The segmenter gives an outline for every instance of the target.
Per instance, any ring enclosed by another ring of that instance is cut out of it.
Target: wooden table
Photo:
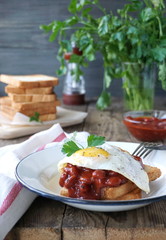
[[[95,240],[117,240],[151,240],[155,239],[162,240],[166,239],[166,201],[160,201],[138,209],[129,211],[104,213],[87,211],[68,206],[60,202],[49,199],[38,197],[32,204],[28,210],[6,237],[6,240],[78,240]],[[88,116],[84,123],[71,127],[64,128],[65,132],[82,131],[87,131],[94,134],[105,136],[107,140],[116,141],[135,141],[128,133],[122,122],[123,107],[121,101],[117,99],[113,99],[113,103],[110,109],[103,111],[96,111],[95,102],[91,101],[87,102],[86,105],[72,108],[88,112]],[[0,140],[0,145],[3,146],[8,144],[21,142],[28,138],[26,137],[10,140]],[[156,100],[156,109],[166,109],[166,102],[163,98],[161,101]]]

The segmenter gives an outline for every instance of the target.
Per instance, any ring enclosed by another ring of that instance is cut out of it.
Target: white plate
[[[49,128],[54,124],[58,123],[63,127],[71,126],[77,124],[81,123],[87,117],[87,113],[85,112],[75,111],[66,109],[59,107],[57,107],[57,118],[56,120],[39,123],[34,121],[33,122],[29,122],[29,117],[25,116],[26,115],[19,114],[15,117],[14,121],[11,121],[6,118],[0,113],[0,139],[11,139],[24,136],[30,135]]]
[[[61,107],[57,107],[57,119],[55,120],[49,121],[45,121],[41,123],[39,122],[34,121],[30,122],[28,117],[23,114],[17,113],[12,121],[7,118],[0,112],[0,124],[8,125],[13,126],[35,126],[52,125],[58,123],[60,123],[62,127],[69,126],[75,124],[81,123],[82,122],[85,117],[86,119],[87,114],[86,112],[74,111],[75,110],[66,109]]]
[[[32,191],[44,197],[45,197],[60,201],[69,205],[82,209],[94,211],[107,212],[122,211],[134,209],[147,205],[153,202],[161,200],[166,198],[166,184],[165,186],[166,178],[166,151],[155,151],[146,159],[145,163],[150,165],[159,167],[162,172],[162,176],[155,181],[150,183],[150,187],[151,191],[149,194],[143,194],[142,199],[126,201],[94,200],[84,200],[64,197],[59,194],[60,188],[58,183],[59,179],[59,174],[57,169],[57,165],[58,161],[64,157],[61,151],[61,143],[56,143],[54,147],[48,148],[38,152],[32,154],[23,159],[17,166],[16,171],[16,176],[19,181],[27,188]],[[127,150],[127,151],[131,152],[139,145],[135,143],[117,142],[111,142],[112,145],[115,145]]]

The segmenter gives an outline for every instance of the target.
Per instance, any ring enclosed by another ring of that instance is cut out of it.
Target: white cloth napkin
[[[59,124],[55,124],[49,129],[38,133],[32,136],[27,140],[19,144],[11,145],[0,148],[0,240],[3,240],[4,238],[11,229],[28,208],[36,197],[37,195],[22,187],[20,183],[16,180],[15,175],[15,169],[18,162],[25,157],[31,153],[37,151],[46,147],[48,143],[53,142],[59,142],[63,140],[66,136]]]

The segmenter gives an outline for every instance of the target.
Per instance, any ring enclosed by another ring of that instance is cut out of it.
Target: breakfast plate
[[[161,177],[155,181],[150,183],[150,190],[151,190],[149,194],[143,193],[141,199],[135,200],[124,201],[110,200],[89,200],[66,197],[60,195],[59,176],[57,165],[60,160],[65,156],[61,151],[62,143],[54,143],[53,146],[37,152],[33,153],[29,155],[21,161],[19,163],[16,168],[16,177],[23,186],[41,196],[59,201],[71,206],[82,209],[86,210],[104,212],[108,212],[125,211],[134,209],[142,207],[152,203],[166,198],[166,160],[165,162],[166,151],[153,151],[151,155],[147,157],[144,161],[144,163],[157,167],[161,169],[162,173]],[[117,146],[130,152],[132,152],[138,145],[137,143],[119,142],[109,142],[113,145]]]
[[[17,113],[12,121],[8,119],[0,113],[0,139],[12,139],[18,137],[26,136],[29,135],[45,130],[49,128],[54,124],[58,123],[63,127],[71,126],[74,125],[82,123],[87,116],[87,112],[76,111],[59,107],[57,107],[57,119],[55,120],[43,122],[42,123],[34,121],[32,122],[29,121],[29,117],[26,116],[20,113]]]
[[[83,121],[84,118],[86,118],[87,114],[86,112],[76,111],[68,109],[66,109],[62,107],[57,107],[57,119],[50,121],[39,122],[35,121],[29,121],[29,117],[23,114],[18,112],[14,117],[13,120],[10,120],[3,115],[0,110],[0,124],[2,124],[12,126],[35,126],[52,125],[58,123],[60,123],[62,127],[64,127],[72,125],[77,124]]]

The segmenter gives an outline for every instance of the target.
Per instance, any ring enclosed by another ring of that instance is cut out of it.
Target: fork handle
[[[145,145],[145,148],[155,150],[166,150],[166,145],[161,145],[163,146],[148,146],[146,147]]]

